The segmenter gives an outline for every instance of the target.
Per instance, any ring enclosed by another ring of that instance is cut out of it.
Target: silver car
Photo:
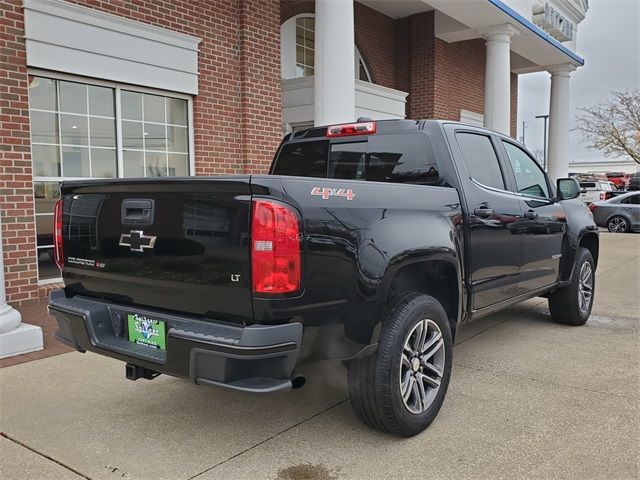
[[[640,230],[640,192],[631,192],[617,196],[605,201],[599,201],[592,203],[589,207],[593,215],[595,222],[598,226],[607,228],[610,232],[623,233]]]

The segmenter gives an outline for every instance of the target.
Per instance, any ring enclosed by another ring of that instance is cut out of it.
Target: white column
[[[0,358],[7,357],[43,349],[43,337],[41,328],[36,326],[21,323],[21,314],[6,303],[6,296],[4,272],[4,263],[2,237],[2,228],[0,219]]]
[[[554,181],[568,176],[569,153],[570,149],[569,137],[570,133],[570,74],[575,70],[575,66],[568,64],[555,67],[549,70],[551,74],[551,82],[549,120],[548,157],[548,163],[547,170],[550,178]]]
[[[350,122],[355,121],[354,30],[354,9],[353,0],[315,0],[315,51],[314,74],[314,124],[319,125]]]
[[[482,32],[486,42],[485,96],[484,126],[510,136],[511,100],[510,76],[511,72],[510,63],[510,53],[511,37],[519,32],[512,25],[507,24],[490,28]]]

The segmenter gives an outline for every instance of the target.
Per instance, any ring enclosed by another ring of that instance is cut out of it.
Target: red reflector
[[[53,234],[54,238],[54,260],[59,269],[63,269],[64,265],[63,246],[63,200],[61,199],[56,202],[54,209],[54,230]]]
[[[360,123],[356,123],[328,126],[326,136],[329,137],[351,136],[358,135],[363,135],[376,134],[377,126],[376,122],[362,122]]]
[[[261,293],[288,293],[297,291],[300,287],[301,267],[299,226],[298,217],[294,210],[282,204],[264,200],[254,200],[253,204],[251,237],[252,247],[252,287],[254,292]]]

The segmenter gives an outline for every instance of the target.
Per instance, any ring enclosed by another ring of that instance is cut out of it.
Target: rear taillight
[[[297,213],[291,208],[279,203],[265,200],[254,200],[252,206],[252,229],[251,233],[252,251],[252,288],[255,293],[289,293],[297,291],[300,287],[301,267],[300,244],[300,228]]]
[[[63,269],[64,265],[63,248],[63,200],[61,199],[56,202],[54,209],[54,230],[53,234],[54,238],[54,256],[55,262],[59,269]]]
[[[606,198],[605,192],[600,192],[599,197],[600,200],[605,200]]]
[[[592,212],[594,212],[597,208],[597,206],[593,203],[592,202],[589,206],[589,210]]]
[[[376,134],[377,126],[376,122],[361,122],[357,123],[334,125],[327,128],[326,137],[335,137],[348,136],[363,135]]]

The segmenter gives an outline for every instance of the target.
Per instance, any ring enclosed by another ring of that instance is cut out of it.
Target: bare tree
[[[544,155],[544,150],[541,148],[535,148],[537,149],[533,149],[531,152],[536,160],[541,164],[543,163]]]
[[[614,157],[629,156],[636,162],[640,164],[640,89],[617,92],[613,92],[613,96],[605,102],[580,110],[585,113],[579,116],[576,125],[583,137],[588,148],[602,151],[605,155]]]

